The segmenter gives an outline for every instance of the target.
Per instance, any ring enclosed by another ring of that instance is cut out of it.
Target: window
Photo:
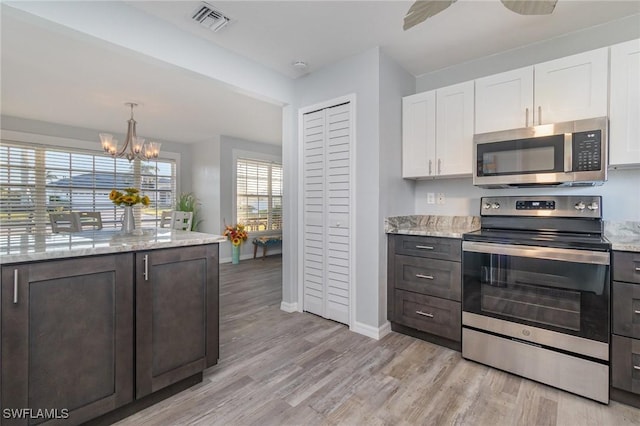
[[[136,209],[137,218],[144,225],[157,223],[162,211],[172,209],[174,204],[176,167],[173,160],[163,160],[143,162],[137,160],[130,163],[127,159],[114,159],[97,152],[21,143],[3,140],[0,149],[0,241],[4,246],[12,235],[50,232],[48,213],[68,211],[97,211],[101,213],[104,227],[119,227],[122,210],[111,203],[108,196],[112,188],[122,189],[133,186],[141,189],[141,194],[150,196],[151,202],[149,207]]]
[[[248,231],[264,231],[281,230],[282,222],[282,202],[283,184],[282,165],[272,162],[238,158],[236,162],[236,216],[237,222],[245,224]]]

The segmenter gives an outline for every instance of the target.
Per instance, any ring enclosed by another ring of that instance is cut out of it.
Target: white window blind
[[[119,227],[122,208],[115,207],[109,199],[111,189],[140,188],[142,195],[148,195],[151,201],[149,206],[136,209],[137,219],[143,225],[157,223],[162,211],[174,208],[176,167],[174,161],[162,160],[145,162],[116,159],[90,151],[20,143],[3,140],[0,146],[0,243],[6,244],[11,235],[20,235],[32,233],[42,233],[50,231],[49,212],[80,211],[97,211],[101,213],[104,227]]]
[[[282,204],[283,182],[282,165],[277,163],[243,158],[238,158],[236,164],[236,188],[237,204],[236,215],[237,222],[245,225],[248,231],[262,231],[281,230],[282,224]]]

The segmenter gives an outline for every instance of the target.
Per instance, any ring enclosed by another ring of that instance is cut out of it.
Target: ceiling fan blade
[[[410,8],[405,16],[403,28],[405,31],[442,11],[458,0],[417,0]]]
[[[551,14],[556,6],[557,0],[501,0],[501,1],[505,7],[514,12],[523,15],[542,15]]]

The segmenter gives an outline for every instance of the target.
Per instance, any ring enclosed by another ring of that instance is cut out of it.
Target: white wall
[[[630,170],[609,170],[609,179],[603,186],[568,188],[546,188],[488,189],[473,187],[471,178],[445,179],[426,181],[419,181],[416,185],[415,214],[448,215],[479,215],[480,209],[480,196],[536,195],[599,195],[603,197],[603,218],[608,221],[640,221],[640,169]],[[445,205],[427,204],[427,196],[429,192],[445,194]]]
[[[379,207],[380,130],[379,121],[379,48],[374,48],[363,53],[346,59],[297,80],[295,89],[296,105],[301,108],[351,94],[356,94],[355,165],[355,214],[357,218],[355,233],[355,299],[355,328],[360,325],[377,329],[385,317],[385,312],[379,312],[380,292],[378,288],[378,263],[380,248],[379,232],[381,227]],[[282,300],[293,304],[298,300],[297,281],[287,294],[295,296],[295,300]]]
[[[416,80],[416,91],[421,92],[505,71],[535,64],[586,51],[608,46],[631,39],[640,38],[640,14],[632,16],[571,33],[548,40],[486,57],[419,76]]]
[[[378,246],[378,289],[380,296],[379,304],[380,320],[379,327],[386,321],[387,297],[387,237],[384,231],[384,217],[402,215],[413,207],[415,192],[415,181],[402,180],[402,102],[401,98],[415,92],[415,78],[407,72],[385,54],[380,53],[380,79],[379,83],[380,97],[379,112],[380,120],[379,124],[380,144],[379,185],[380,193],[378,222],[375,226],[379,241]]]
[[[197,231],[220,235],[221,200],[220,187],[221,178],[220,157],[220,135],[215,135],[211,141],[194,144],[192,147],[194,154],[190,169],[193,181],[192,191],[199,201],[199,220],[201,220]]]

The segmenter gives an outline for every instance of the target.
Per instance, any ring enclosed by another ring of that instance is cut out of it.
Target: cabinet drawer
[[[461,258],[461,240],[452,238],[432,237],[401,235],[393,235],[395,242],[395,253],[411,256],[424,257],[435,259],[450,260],[460,262]]]
[[[612,308],[613,318],[613,333],[633,338],[640,339],[640,285],[617,282],[613,282],[613,301]]]
[[[423,331],[455,341],[461,341],[461,303],[443,299],[399,290],[395,290],[395,318],[398,323]]]
[[[613,251],[613,280],[620,281],[631,282],[640,284],[640,253],[632,252],[627,252]]]
[[[611,361],[612,381],[612,386],[633,393],[640,394],[640,340],[614,335],[612,337],[612,357]]]
[[[395,287],[399,289],[406,290],[428,295],[460,301],[461,299],[461,264],[457,262],[408,256],[395,255]]]

